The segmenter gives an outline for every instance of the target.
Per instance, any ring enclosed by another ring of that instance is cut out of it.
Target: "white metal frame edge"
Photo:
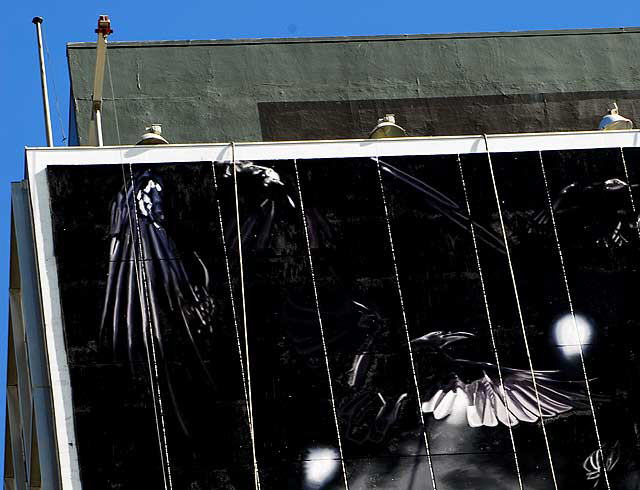
[[[240,161],[295,159],[340,158],[356,157],[482,153],[485,149],[483,136],[468,136],[409,138],[370,140],[341,140],[245,143],[235,143],[235,159]],[[208,144],[139,146],[26,148],[27,160],[36,172],[47,165],[142,163],[188,162],[205,161],[232,161],[231,143],[213,143]],[[488,139],[491,152],[515,152],[628,147],[640,147],[640,130],[607,131],[489,135]]]
[[[46,169],[50,165],[86,165],[135,163],[230,162],[234,154],[237,161],[250,160],[308,159],[386,156],[485,153],[484,136],[465,136],[385,139],[249,143],[235,143],[233,150],[231,143],[144,146],[26,148],[26,156],[34,223],[35,237],[47,348],[51,381],[62,484],[63,490],[80,490],[81,486],[75,435],[71,388],[64,336],[56,260],[54,252],[52,223]],[[605,131],[494,135],[488,136],[490,152],[514,152],[631,147],[640,147],[640,130],[604,132]]]
[[[35,245],[38,274],[40,285],[44,330],[53,404],[53,413],[58,451],[58,458],[60,469],[61,486],[63,490],[81,490],[81,484],[75,433],[70,376],[68,367],[63,325],[56,258],[54,252],[52,224],[49,202],[49,191],[47,183],[46,168],[38,172],[28,161],[28,175],[30,187],[30,195],[34,224]]]

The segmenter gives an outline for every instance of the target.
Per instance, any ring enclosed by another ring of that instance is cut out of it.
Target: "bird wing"
[[[502,384],[497,374],[497,369],[484,369],[479,377],[468,384],[457,378],[444,387],[440,388],[422,404],[422,412],[432,414],[436,420],[441,420],[452,414],[456,407],[464,406],[466,410],[466,418],[470,427],[494,427],[501,423],[507,426],[515,426],[520,422],[535,423],[540,417],[549,418],[568,411],[585,406],[584,395],[578,391],[570,389],[570,386],[581,383],[562,381],[555,379],[551,371],[535,371],[535,386],[531,371],[504,368]]]
[[[189,267],[190,255],[180,255],[175,244],[162,225],[150,214],[140,213],[139,198],[140,189],[149,181],[158,182],[157,177],[147,171],[117,194],[111,206],[109,271],[100,328],[100,344],[110,345],[116,359],[124,351],[132,365],[145,358],[150,359],[150,345],[154,346],[153,354],[166,374],[167,384],[176,413],[184,432],[188,432],[174,393],[177,384],[172,381],[168,365],[170,360],[164,347],[174,351],[176,339],[185,339],[187,344],[191,346],[196,362],[200,367],[206,381],[213,386],[211,375],[201,351],[200,332],[211,335],[213,328],[215,302],[209,290],[210,275],[204,263],[194,251],[196,268],[202,271],[202,280],[196,280],[193,267]]]
[[[501,253],[505,253],[505,249],[504,242],[501,237],[491,231],[478,223],[470,219],[469,215],[454,201],[440,191],[423,181],[411,175],[388,163],[378,159],[377,161],[380,165],[382,171],[421,193],[425,196],[425,202],[457,226],[465,230],[470,230],[473,225],[478,240],[482,242]]]
[[[174,312],[178,323],[182,323],[188,338],[196,353],[196,358],[202,360],[192,332],[212,329],[214,301],[209,292],[209,273],[204,263],[197,254],[193,252],[197,269],[201,269],[204,280],[196,280],[188,263],[189,255],[181,255],[172,239],[160,222],[150,215],[140,213],[139,199],[140,189],[147,182],[160,180],[147,170],[127,187],[117,194],[111,206],[109,271],[101,322],[101,339],[106,341],[107,334],[111,331],[111,342],[114,352],[126,345],[130,361],[137,361],[140,348],[149,341],[141,332],[150,327],[162,354],[164,345],[164,337],[158,316],[159,309]]]
[[[278,220],[299,219],[298,211],[291,215],[292,210],[298,207],[296,195],[272,168],[254,165],[248,161],[237,165],[237,174],[249,184],[253,184],[256,195],[267,197],[259,206],[254,205],[240,227],[243,244],[250,248],[263,249],[269,247],[269,240],[273,234],[273,227]],[[426,203],[441,214],[452,223],[465,230],[470,230],[473,225],[478,240],[501,253],[506,253],[503,239],[491,230],[470,219],[465,209],[438,189],[392,165],[379,159],[371,159],[378,163],[382,171],[408,188],[412,188],[423,195]],[[305,214],[311,248],[317,248],[326,243],[331,243],[334,232],[328,222],[317,210],[307,207]],[[225,233],[231,249],[236,246],[237,234],[235,223],[231,220]],[[231,171],[227,170],[226,177],[231,177]]]

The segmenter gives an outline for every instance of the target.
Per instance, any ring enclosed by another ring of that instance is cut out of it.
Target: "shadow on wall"
[[[263,141],[366,138],[380,116],[387,113],[395,113],[399,123],[407,132],[409,136],[427,136],[564,131],[595,131],[611,100],[617,100],[623,114],[634,121],[640,119],[640,91],[635,90],[579,92],[503,95],[370,100],[300,102],[267,102],[258,104]]]

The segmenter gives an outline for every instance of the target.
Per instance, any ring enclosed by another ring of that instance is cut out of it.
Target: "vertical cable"
[[[399,278],[399,274],[391,227],[391,224],[382,176],[380,163],[377,155],[375,158],[384,212],[387,228],[396,285],[402,314],[403,324],[406,336],[407,345],[412,374],[418,405],[418,411],[423,431],[424,442],[431,481],[433,490],[437,490],[435,477],[428,438],[426,425],[422,408],[422,403],[415,365],[414,359],[403,296]]]
[[[62,134],[62,142],[64,143],[67,139],[64,128],[64,124],[62,118],[61,110],[60,109],[58,95],[55,80],[56,76],[52,76],[51,79],[53,87],[54,98],[56,110],[60,126],[60,130]],[[45,28],[41,25],[43,44],[47,57],[50,65],[51,63],[51,57],[46,40],[44,29]]]
[[[551,454],[550,446],[542,413],[540,399],[537,382],[532,360],[525,327],[514,270],[509,247],[502,211],[490,153],[488,145],[488,139],[486,135],[483,135],[492,182],[505,247],[513,288],[522,334],[530,371],[532,378],[532,383],[534,390],[544,439],[552,477],[555,489],[558,490],[557,480]]]
[[[135,237],[127,191],[128,187],[126,181],[123,164],[121,166],[125,187],[125,199],[127,203],[128,218],[134,246],[134,268],[135,268],[142,313],[143,328],[149,373],[157,435],[159,443],[165,490],[173,489],[163,405],[159,382],[159,378],[153,331],[154,330],[150,308],[150,298],[147,279],[146,262],[141,237],[137,210],[134,205],[134,214],[135,228],[138,238],[138,251],[135,250]],[[132,198],[135,199],[135,192],[132,166],[129,162],[129,171],[132,190]],[[138,264],[141,259],[142,267]],[[148,348],[151,344],[151,352]]]
[[[625,177],[629,193],[630,202],[632,207],[632,210],[637,220],[638,218],[638,213],[636,208],[632,190],[630,178],[623,149],[624,148],[620,147],[620,153],[625,175]],[[640,226],[636,226],[636,229],[640,238]]]
[[[258,471],[257,460],[255,445],[255,436],[253,420],[253,407],[249,350],[246,305],[244,270],[242,246],[241,226],[239,210],[239,199],[237,173],[237,167],[235,153],[235,143],[231,141],[232,162],[234,185],[235,211],[236,216],[237,236],[239,259],[242,309],[244,336],[245,359],[246,367],[248,404],[249,414],[251,420],[250,429],[253,449],[254,469],[254,478],[256,490],[260,490],[260,480]]]
[[[345,490],[349,490],[347,475],[338,419],[331,372],[320,307],[310,244],[307,219],[306,218],[297,164],[297,160],[293,159],[301,212],[305,235],[305,240],[307,251],[316,309],[321,338],[326,370],[328,378],[328,384],[334,421],[340,458],[343,479]]]
[[[150,299],[148,288],[146,265],[140,231],[137,207],[134,206],[135,228],[138,238],[139,258],[135,246],[135,237],[129,200],[127,196],[128,187],[124,170],[124,161],[120,152],[120,161],[124,185],[124,192],[130,229],[132,234],[134,249],[134,264],[140,297],[143,326],[143,333],[148,332],[148,338],[145,334],[145,347],[149,373],[153,404],[154,416],[160,452],[164,485],[165,490],[173,490],[169,453],[161,392],[160,388],[152,320],[149,303]],[[116,106],[112,75],[107,50],[106,59],[114,111],[114,115],[118,144],[121,144],[117,110]],[[135,200],[134,183],[132,164],[129,163],[130,182],[132,190],[132,199]],[[143,268],[139,267],[139,260],[143,261]],[[151,356],[149,350],[149,342],[151,346]],[[145,315],[148,319],[145,323]]]
[[[623,149],[621,146],[620,149],[621,157],[625,174],[626,181],[628,186],[630,200],[635,219],[636,219],[636,229],[640,239],[640,217],[638,217],[638,213],[636,208],[632,190],[630,178]],[[634,429],[638,435],[638,426],[634,422]]]
[[[114,114],[114,118],[116,130],[118,141],[118,145],[121,145],[121,140],[119,128],[117,108],[115,96],[114,92],[113,81],[111,73],[109,57],[108,48],[105,52],[106,61],[109,77],[110,86],[111,90],[113,106]]]
[[[233,321],[234,325],[241,372],[243,389],[247,413],[248,423],[252,447],[252,453],[254,469],[254,480],[256,490],[260,489],[259,480],[259,475],[256,451],[255,438],[253,426],[253,416],[249,401],[248,387],[244,364],[239,328],[234,295],[230,269],[230,265],[224,232],[221,207],[218,191],[217,179],[216,175],[214,162],[212,162],[212,168],[214,187],[216,198],[216,202],[220,232],[228,284]]]
[[[491,342],[494,353],[499,379],[500,388],[505,400],[505,405],[508,413],[511,413],[509,406],[509,398],[505,389],[500,361],[490,312],[484,277],[479,256],[479,251],[476,238],[474,222],[471,218],[471,213],[470,202],[468,194],[461,161],[460,154],[457,154],[457,161],[469,220],[472,239],[477,268],[479,276],[487,320],[488,324]],[[508,425],[509,434],[514,455],[514,460],[520,490],[524,490],[512,426]]]
[[[564,258],[560,241],[552,202],[544,164],[541,151],[538,151],[549,211],[560,263],[570,312],[578,341],[579,347],[580,360],[585,382],[586,389],[593,421],[598,450],[600,454],[600,460],[604,476],[607,489],[610,490],[610,485],[604,457],[598,425],[587,372],[584,356],[582,340],[577,323],[565,265]],[[625,175],[626,173],[626,164],[625,166]]]

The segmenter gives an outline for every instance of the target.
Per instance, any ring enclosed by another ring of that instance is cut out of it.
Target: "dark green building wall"
[[[617,100],[622,114],[640,122],[640,28],[561,31],[301,39],[204,41],[116,42],[108,44],[113,93],[108,71],[105,79],[104,128],[105,144],[134,144],[149,123],[161,123],[166,138],[172,143],[353,138],[366,137],[380,116],[391,111],[410,136],[553,131],[595,129],[610,100]],[[75,43],[67,45],[72,92],[71,127],[77,122],[77,143],[86,144],[95,57],[94,43]]]

